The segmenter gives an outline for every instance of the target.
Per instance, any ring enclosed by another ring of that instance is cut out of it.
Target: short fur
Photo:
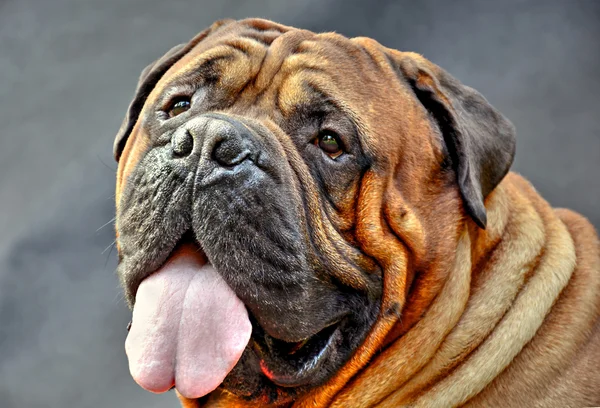
[[[203,78],[214,76],[214,106],[206,109],[246,126],[263,151],[275,157],[272,171],[290,187],[261,190],[272,200],[266,218],[257,230],[277,238],[290,275],[317,303],[306,306],[290,298],[264,294],[289,313],[278,316],[290,325],[279,335],[292,337],[318,330],[329,315],[319,315],[326,304],[349,308],[356,333],[346,358],[324,369],[321,382],[295,389],[273,387],[263,378],[241,388],[229,382],[198,402],[179,396],[184,407],[249,407],[271,405],[302,407],[451,407],[455,406],[552,407],[600,406],[600,245],[596,231],[584,217],[570,211],[552,209],[523,177],[508,172],[514,155],[514,127],[481,96],[420,55],[390,50],[367,38],[348,39],[333,33],[315,34],[259,19],[218,22],[184,46],[178,46],[143,72],[136,94],[115,143],[115,156],[119,161],[117,180],[117,233],[121,262],[119,273],[131,306],[140,281],[160,265],[185,230],[191,228],[204,239],[203,249],[246,303],[241,287],[251,279],[242,273],[246,262],[220,253],[220,242],[231,243],[226,224],[236,214],[214,212],[216,196],[195,197],[177,177],[157,172],[162,159],[159,126],[152,124],[152,110],[173,82],[194,76],[200,70]],[[338,164],[330,163],[297,139],[311,125],[316,106],[329,124],[346,135],[350,159]],[[247,370],[234,373],[236,384],[250,378]],[[200,112],[183,127],[199,120],[213,122]],[[246,301],[250,309],[264,301],[261,297]],[[190,210],[189,201],[202,203],[202,210]],[[266,313],[259,322],[268,328],[271,317]],[[249,192],[234,189],[233,194],[246,197]],[[147,196],[154,195],[154,204],[150,205]]]

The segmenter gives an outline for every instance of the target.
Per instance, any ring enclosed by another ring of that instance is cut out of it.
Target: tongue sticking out
[[[137,383],[146,390],[159,393],[167,391],[174,386],[186,398],[200,398],[218,387],[240,358],[249,340],[252,328],[244,305],[213,267],[207,264],[202,254],[192,244],[178,248],[164,266],[143,281],[139,287],[133,312],[132,326],[125,344],[131,374]]]

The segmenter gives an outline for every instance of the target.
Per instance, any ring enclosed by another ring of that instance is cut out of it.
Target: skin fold
[[[240,360],[218,389],[194,401],[178,395],[184,407],[368,407],[451,407],[456,406],[555,407],[600,405],[600,244],[595,230],[585,218],[569,210],[551,208],[525,179],[509,171],[515,152],[515,133],[513,125],[476,92],[418,54],[389,49],[368,38],[349,39],[334,33],[317,34],[258,19],[219,21],[186,44],[179,45],[145,69],[115,142],[115,156],[119,163],[116,186],[118,274],[131,309],[139,283],[159,268],[182,240],[194,242],[246,306],[253,326],[252,338]],[[172,115],[174,105],[183,102],[190,104],[181,114]],[[303,363],[314,357],[313,367]]]

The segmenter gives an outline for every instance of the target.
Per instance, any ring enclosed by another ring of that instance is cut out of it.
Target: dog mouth
[[[295,342],[289,342],[278,339],[267,333],[251,315],[250,317],[253,327],[251,346],[253,350],[259,358],[260,371],[276,385],[283,387],[299,387],[307,385],[314,379],[316,373],[321,370],[324,365],[341,341],[341,330],[344,320],[340,320],[328,325],[315,334],[301,341]]]
[[[131,327],[126,343],[126,347],[131,373],[135,381],[146,390],[159,393],[175,388],[186,398],[201,398],[216,389],[233,369],[246,350],[254,353],[257,358],[250,360],[256,363],[252,370],[263,375],[276,385],[283,387],[298,387],[308,385],[332,355],[341,341],[343,320],[339,318],[302,340],[294,342],[283,341],[268,333],[208,261],[200,246],[190,234],[185,234],[161,267],[143,280],[137,291]]]

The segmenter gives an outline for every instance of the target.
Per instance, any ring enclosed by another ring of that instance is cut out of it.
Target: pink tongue
[[[143,281],[139,287],[133,312],[132,324],[125,346],[131,374],[137,383],[146,390],[158,393],[168,391],[173,385],[186,398],[200,398],[218,387],[240,358],[249,340],[252,328],[244,305],[213,267],[209,265],[196,248],[190,245],[178,249],[164,266]]]

